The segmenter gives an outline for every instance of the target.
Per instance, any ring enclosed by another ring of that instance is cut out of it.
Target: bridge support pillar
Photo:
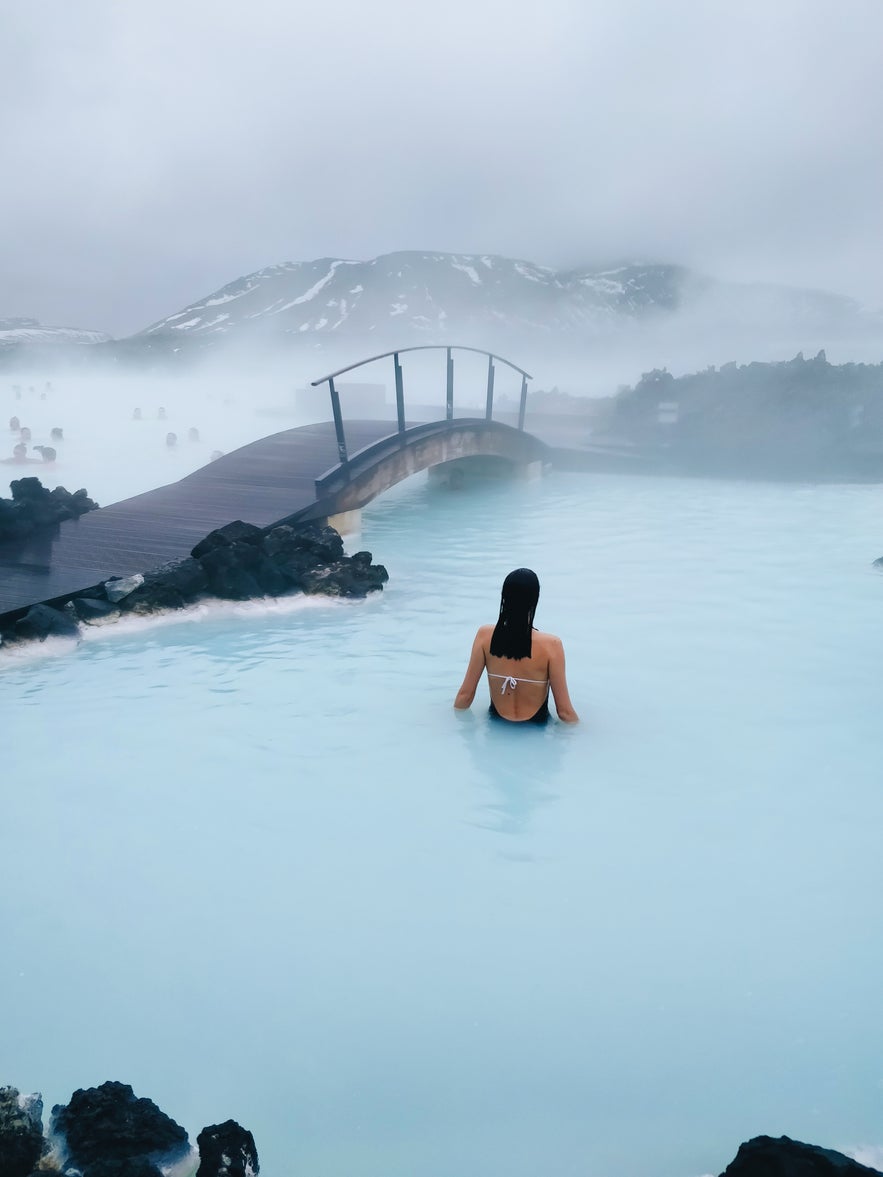
[[[361,509],[352,509],[328,516],[325,523],[339,532],[342,536],[361,532]]]

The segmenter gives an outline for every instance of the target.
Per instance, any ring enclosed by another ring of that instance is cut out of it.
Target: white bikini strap
[[[505,694],[507,688],[516,689],[519,682],[525,682],[537,685],[548,685],[549,679],[542,680],[518,679],[512,676],[497,674],[488,671],[488,677],[498,678],[503,680],[503,684],[501,690],[501,694]]]

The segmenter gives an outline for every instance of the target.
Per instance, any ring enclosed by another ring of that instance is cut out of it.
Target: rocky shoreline
[[[75,1090],[68,1104],[53,1106],[45,1133],[43,1126],[43,1104],[40,1094],[22,1094],[14,1087],[0,1087],[0,1177],[43,1177],[50,1173],[62,1177],[259,1177],[259,1158],[252,1133],[231,1119],[202,1129],[193,1148],[186,1130],[149,1099],[136,1097],[131,1085],[108,1081],[97,1088]],[[782,1137],[758,1136],[742,1144],[721,1177],[881,1177],[880,1172],[832,1150]]]
[[[0,1087],[0,1176],[5,1177],[40,1177],[49,1173],[68,1177],[257,1177],[260,1168],[253,1135],[232,1120],[206,1127],[199,1133],[195,1149],[191,1144],[186,1130],[158,1108],[152,1100],[136,1097],[130,1085],[108,1081],[97,1088],[75,1090],[68,1104],[53,1107],[44,1134],[42,1097],[38,1094],[21,1094],[15,1087]]]
[[[372,553],[363,550],[346,557],[342,538],[334,528],[313,524],[300,529],[282,525],[264,529],[238,519],[212,532],[194,547],[189,556],[132,576],[112,578],[95,587],[67,597],[32,606],[23,616],[0,626],[0,645],[10,646],[51,637],[80,638],[83,626],[104,625],[127,615],[143,616],[174,610],[211,598],[236,601],[285,596],[297,593],[359,599],[381,589],[388,580],[386,568],[373,562]]]
[[[39,529],[53,526],[65,520],[76,518],[98,508],[98,504],[91,499],[84,488],[72,493],[60,486],[51,491],[44,487],[38,477],[24,477],[10,482],[12,499],[0,498],[0,542],[24,539]]]

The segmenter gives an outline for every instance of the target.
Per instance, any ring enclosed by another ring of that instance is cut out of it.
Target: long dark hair
[[[519,660],[531,657],[533,620],[538,600],[540,588],[538,577],[531,569],[519,568],[509,573],[503,582],[499,618],[492,635],[489,651],[494,656]]]

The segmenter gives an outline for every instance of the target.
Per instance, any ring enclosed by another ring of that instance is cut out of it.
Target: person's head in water
[[[492,635],[489,650],[492,655],[520,660],[531,656],[533,622],[540,589],[538,577],[531,569],[520,568],[511,572],[503,581],[499,618]]]

